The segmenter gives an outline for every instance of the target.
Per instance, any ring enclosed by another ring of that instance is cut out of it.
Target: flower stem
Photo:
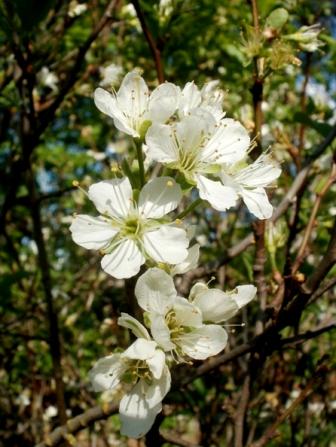
[[[139,169],[140,181],[140,186],[143,187],[145,183],[145,176],[144,165],[142,148],[142,144],[141,140],[139,140],[135,142],[137,155]]]
[[[177,219],[181,219],[183,218],[195,209],[202,201],[202,200],[200,197],[193,202],[183,211],[175,218]]]

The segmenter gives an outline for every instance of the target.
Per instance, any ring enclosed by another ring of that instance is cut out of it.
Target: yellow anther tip
[[[173,181],[169,180],[168,180],[166,184],[168,187],[172,187],[174,185]]]
[[[182,224],[182,220],[180,219],[176,219],[175,222],[177,225],[181,225]]]
[[[73,180],[72,183],[73,186],[75,187],[79,187],[80,184],[79,183],[77,180]]]

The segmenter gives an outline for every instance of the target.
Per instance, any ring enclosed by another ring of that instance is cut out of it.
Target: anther
[[[171,187],[175,184],[170,180],[168,180],[166,184],[166,186]]]

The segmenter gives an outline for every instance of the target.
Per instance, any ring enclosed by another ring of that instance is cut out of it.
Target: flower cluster
[[[257,289],[252,285],[242,285],[229,292],[210,288],[204,283],[195,283],[187,298],[178,295],[174,282],[174,275],[187,273],[198,265],[199,244],[190,245],[191,232],[183,220],[194,205],[205,201],[221,213],[235,206],[240,197],[251,213],[261,220],[271,217],[273,209],[264,188],[274,183],[281,171],[269,154],[263,154],[250,164],[248,157],[251,144],[247,131],[239,122],[226,117],[222,107],[223,95],[216,81],[210,82],[200,89],[191,81],[182,89],[170,83],[163,83],[151,93],[138,71],[134,70],[126,75],[117,92],[97,88],[94,96],[96,107],[113,119],[116,128],[132,137],[136,146],[137,170],[128,171],[134,163],[127,164],[128,169],[117,171],[112,179],[101,181],[90,186],[87,195],[97,209],[98,216],[80,214],[75,216],[70,228],[73,239],[78,245],[90,250],[100,250],[102,269],[108,274],[119,279],[129,278],[138,274],[144,265],[148,268],[137,280],[134,293],[138,304],[143,312],[143,323],[127,313],[121,314],[117,324],[130,330],[136,339],[124,352],[114,353],[98,361],[91,370],[90,377],[95,391],[112,390],[121,397],[119,409],[123,434],[137,438],[142,436],[149,430],[162,406],[162,400],[170,389],[172,365],[206,359],[221,352],[227,344],[228,336],[223,324],[254,298]],[[199,198],[184,209],[193,188],[197,189]],[[159,162],[163,167],[163,176],[154,176],[160,170],[151,169]]]

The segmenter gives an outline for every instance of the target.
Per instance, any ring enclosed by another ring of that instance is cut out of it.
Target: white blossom
[[[102,77],[102,79],[100,83],[101,87],[112,87],[118,83],[124,69],[120,66],[115,64],[110,64],[109,66],[101,68],[100,73]]]
[[[37,76],[38,80],[42,85],[47,87],[51,89],[52,91],[57,92],[58,90],[58,85],[59,80],[56,74],[49,69],[49,68],[45,66],[38,72]]]
[[[222,211],[236,203],[237,199],[241,197],[250,212],[260,219],[267,219],[271,217],[273,212],[273,208],[269,201],[265,188],[272,183],[279,177],[281,170],[268,154],[262,154],[259,158],[249,165],[238,163],[232,165],[228,164],[222,165],[221,170],[218,175],[219,180],[211,180],[203,176],[199,176],[198,187],[201,198],[208,201],[217,211]]]
[[[181,92],[178,107],[178,114],[180,118],[182,118],[191,114],[196,110],[202,109],[209,112],[218,120],[224,117],[225,114],[222,109],[223,100],[224,96],[224,92],[218,87],[219,81],[214,80],[207,83],[200,89],[192,82],[187,83]]]
[[[205,285],[198,284],[192,290],[189,300],[178,296],[171,276],[162,270],[155,268],[150,269],[138,279],[135,289],[135,294],[139,305],[145,312],[145,320],[148,324],[153,338],[163,350],[169,352],[177,362],[182,362],[187,358],[202,360],[217,354],[224,349],[227,343],[228,335],[224,328],[218,324],[232,317],[239,309],[250,301],[255,295],[255,286],[240,286],[234,292],[226,293],[216,289],[209,290]]]
[[[157,415],[162,409],[162,400],[169,390],[171,385],[171,377],[164,353],[153,340],[139,338],[126,350],[122,354],[117,353],[110,355],[99,360],[90,371],[89,376],[95,391],[102,391],[111,390],[121,387],[124,393],[119,406],[119,411],[121,423],[121,433],[132,438],[140,438],[149,431]]]
[[[147,85],[136,69],[125,76],[118,91],[112,94],[101,88],[96,89],[94,95],[94,100],[97,107],[100,111],[113,118],[115,126],[121,131],[135,138],[143,138],[149,126],[153,123],[165,123],[175,111],[177,106],[179,90],[175,85],[167,82],[158,86],[150,95]]]
[[[104,255],[101,264],[104,271],[117,278],[128,278],[138,273],[142,264],[148,259],[153,260],[158,263],[178,264],[184,261],[188,255],[187,247],[189,242],[185,230],[179,225],[175,225],[164,220],[164,216],[174,210],[179,204],[182,194],[180,186],[172,179],[168,177],[162,177],[151,180],[141,190],[138,201],[134,201],[132,188],[128,177],[95,183],[89,189],[88,194],[101,216],[93,217],[86,215],[76,215],[71,225],[72,238],[76,243],[84,248],[98,250]]]
[[[164,164],[183,173],[188,182],[197,186],[201,198],[208,201],[216,210],[224,211],[236,205],[239,196],[243,199],[250,212],[261,219],[270,218],[273,210],[264,188],[274,181],[279,176],[281,171],[269,155],[263,154],[256,161],[249,165],[244,161],[247,156],[250,140],[246,129],[238,122],[224,117],[218,123],[211,114],[205,111],[198,111],[192,115],[184,117],[180,122],[171,125],[161,124],[155,124],[149,129],[146,138],[147,152],[148,158]]]
[[[241,308],[248,304],[255,297],[257,289],[252,285],[246,285],[238,286],[232,291],[227,292],[217,289],[210,289],[205,283],[196,283],[192,288],[190,292],[189,301],[200,309],[203,321],[217,324],[225,322],[237,314]]]

